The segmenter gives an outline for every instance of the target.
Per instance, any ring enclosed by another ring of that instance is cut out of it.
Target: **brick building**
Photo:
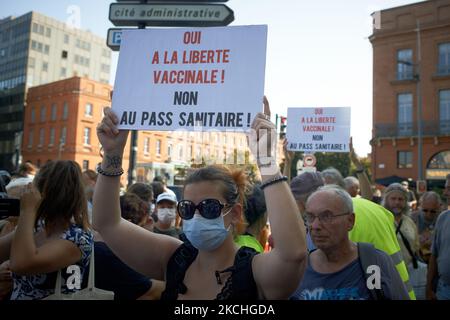
[[[377,182],[397,176],[403,178],[418,179],[418,101],[422,103],[422,164],[423,177],[427,180],[429,185],[442,185],[446,174],[450,172],[450,0],[430,0],[409,5],[383,10],[374,14],[375,23],[373,33],[369,38],[373,47],[373,111],[372,172]],[[419,63],[418,47],[421,53]]]

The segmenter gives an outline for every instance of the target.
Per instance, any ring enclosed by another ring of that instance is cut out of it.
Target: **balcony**
[[[373,136],[376,138],[397,138],[406,137],[417,136],[417,123],[408,122],[410,123],[390,123],[378,124],[374,126],[375,131]],[[450,120],[437,120],[433,121],[422,121],[422,136],[445,136],[450,135]]]

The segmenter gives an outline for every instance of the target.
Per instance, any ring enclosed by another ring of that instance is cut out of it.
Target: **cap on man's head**
[[[320,172],[305,172],[292,179],[290,187],[295,199],[298,200],[302,196],[313,192],[320,187],[324,185],[324,182]]]
[[[384,190],[384,194],[385,198],[389,193],[396,191],[401,192],[407,200],[408,195],[407,192],[403,187],[402,184],[396,183],[392,183]]]
[[[408,181],[403,181],[401,184],[404,186],[409,186],[409,185]]]
[[[159,202],[164,200],[169,201],[175,203],[177,203],[177,200],[176,195],[175,195],[171,193],[166,192],[159,194],[156,201],[157,205]]]

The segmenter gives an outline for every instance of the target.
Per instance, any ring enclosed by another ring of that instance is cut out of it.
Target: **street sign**
[[[110,28],[109,30],[108,28],[107,41],[107,45],[111,50],[115,51],[119,51],[122,37],[122,30],[124,30],[125,29],[115,28]]]
[[[110,3],[109,20],[116,26],[137,26],[144,23],[148,26],[188,26],[197,27],[220,26],[225,26],[231,23],[234,19],[234,13],[230,8],[223,4],[181,3]]]
[[[314,167],[316,163],[316,159],[314,155],[312,154],[309,154],[305,155],[303,160],[304,166],[305,167]]]

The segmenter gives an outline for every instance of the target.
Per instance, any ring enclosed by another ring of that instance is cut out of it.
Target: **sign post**
[[[116,26],[136,26],[140,29],[144,29],[148,26],[166,26],[179,27],[194,26],[198,27],[219,26],[225,26],[231,23],[234,19],[234,13],[230,8],[223,4],[212,4],[209,2],[226,2],[229,0],[182,0],[148,3],[148,0],[117,0],[118,3],[111,3],[110,7],[109,18],[112,23]],[[130,163],[128,173],[128,185],[134,184],[136,176],[135,171],[137,147],[137,131],[131,131]],[[114,51],[119,51],[122,40],[122,29],[108,29],[107,45]]]

